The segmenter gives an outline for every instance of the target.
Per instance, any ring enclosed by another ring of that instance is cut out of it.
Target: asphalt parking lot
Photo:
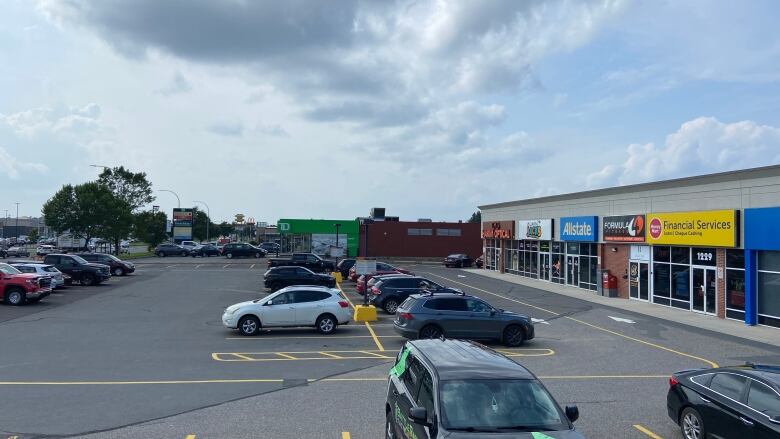
[[[265,259],[181,258],[137,260],[137,273],[98,287],[72,287],[35,305],[20,308],[0,305],[0,437],[77,436],[95,438],[153,437],[168,438],[377,438],[383,435],[387,371],[403,341],[392,331],[391,318],[381,312],[378,323],[342,325],[332,336],[322,336],[310,329],[269,330],[256,337],[243,337],[222,327],[220,316],[227,305],[267,295],[262,286]],[[493,345],[540,376],[561,405],[578,404],[582,415],[575,425],[587,438],[680,438],[675,425],[666,417],[665,402],[668,375],[676,370],[755,361],[780,363],[779,349],[492,279],[464,270],[418,265],[408,267],[416,273],[480,296],[498,307],[528,314],[537,320],[535,339],[518,349]],[[351,282],[340,285],[354,303],[358,300]]]

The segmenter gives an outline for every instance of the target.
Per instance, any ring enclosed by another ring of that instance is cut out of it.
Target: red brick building
[[[417,258],[442,257],[455,253],[464,253],[474,259],[482,254],[482,243],[479,223],[377,221],[366,225],[361,225],[360,234],[359,256],[380,257],[413,257]],[[366,229],[369,231],[366,237]]]

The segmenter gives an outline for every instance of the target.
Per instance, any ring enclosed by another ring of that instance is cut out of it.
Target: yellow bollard
[[[377,321],[377,313],[376,308],[372,305],[356,305],[355,308],[354,316],[353,320],[356,322],[370,322]]]

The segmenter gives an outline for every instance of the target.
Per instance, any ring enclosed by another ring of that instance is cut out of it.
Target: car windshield
[[[560,411],[552,398],[538,381],[523,379],[514,380],[506,379],[482,379],[478,380],[459,380],[443,381],[439,393],[442,415],[442,422],[446,429],[451,430],[465,429],[507,431],[515,430],[519,431],[562,430],[570,428],[568,423],[563,419]]]
[[[114,255],[106,254],[105,256],[109,259],[113,261],[120,262],[122,261]]]
[[[76,255],[71,255],[71,256],[77,263],[82,264],[88,264],[88,261],[81,257]]]
[[[17,269],[16,268],[9,265],[8,264],[0,263],[0,271],[4,274],[12,275],[15,274],[21,274],[22,272]]]

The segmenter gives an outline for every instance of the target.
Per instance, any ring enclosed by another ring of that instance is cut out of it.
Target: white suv
[[[329,334],[335,331],[337,325],[350,323],[351,315],[350,307],[347,300],[341,296],[339,290],[320,286],[291,286],[282,289],[264,298],[232,305],[225,310],[222,319],[224,326],[233,329],[238,329],[241,334],[249,336],[258,334],[262,328],[275,327],[299,327],[304,326],[315,327],[321,334]]]

